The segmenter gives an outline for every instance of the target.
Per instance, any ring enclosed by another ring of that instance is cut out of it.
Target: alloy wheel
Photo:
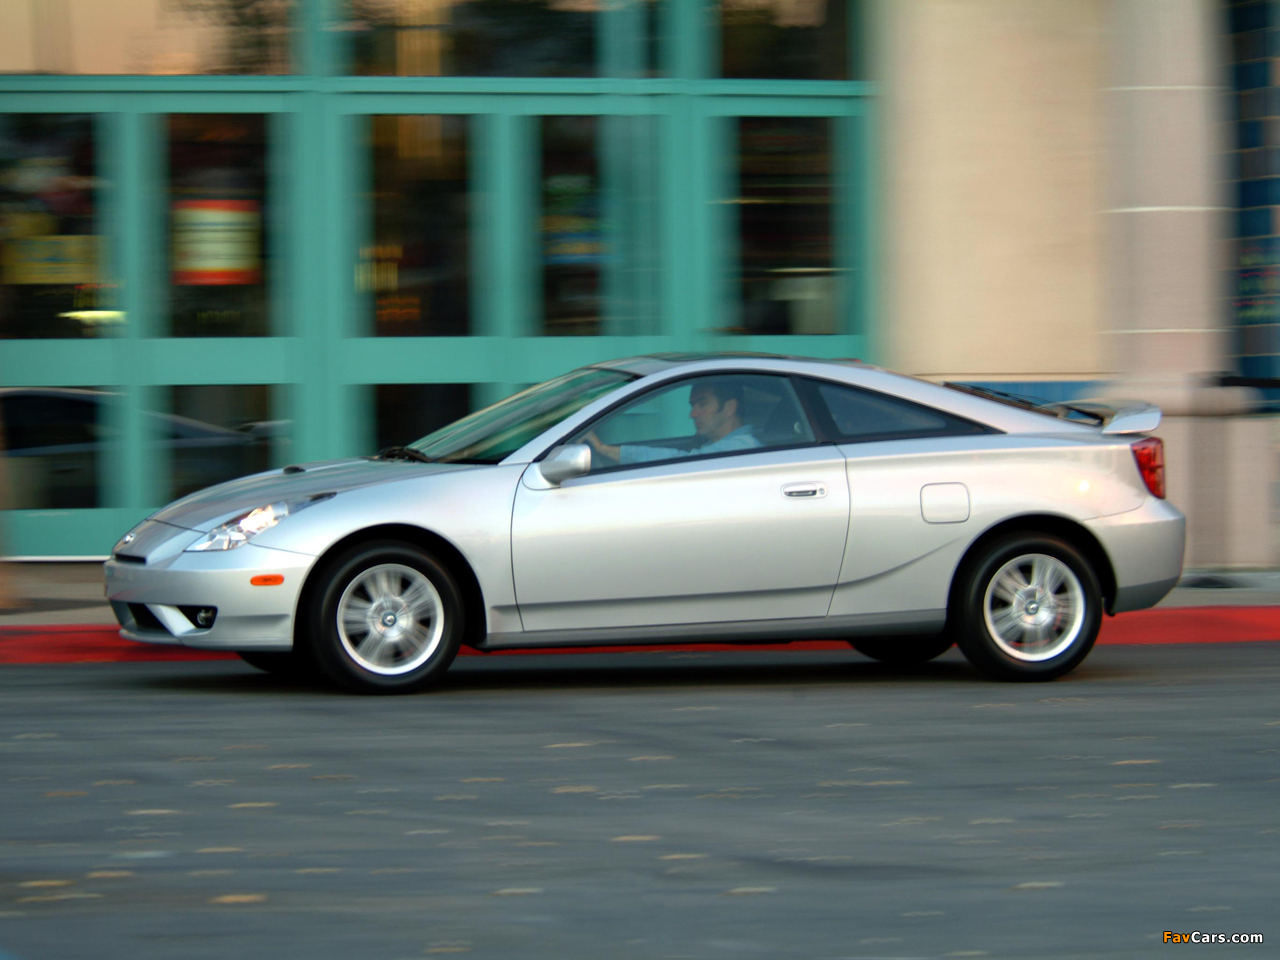
[[[1038,553],[1018,556],[1003,564],[990,579],[983,600],[984,619],[991,638],[1002,651],[1014,659],[1031,663],[1049,660],[1061,654],[1075,642],[1084,625],[1087,611],[1085,593],[1079,579],[1069,566],[1058,558]]]
[[[367,568],[352,579],[341,595],[336,612],[338,637],[345,651],[356,664],[373,673],[385,676],[396,676],[414,671],[432,657],[440,645],[444,630],[444,605],[437,589],[422,572],[404,564],[384,563]]]

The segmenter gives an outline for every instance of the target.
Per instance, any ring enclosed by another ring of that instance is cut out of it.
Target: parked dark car
[[[120,396],[110,392],[78,388],[0,388],[0,420],[3,424],[11,509],[60,509],[102,506],[103,460],[110,445],[121,438],[110,408]],[[280,441],[281,421],[248,424],[232,429],[175,415],[148,412],[151,429],[171,456],[174,497],[214,483],[269,468],[272,444]]]

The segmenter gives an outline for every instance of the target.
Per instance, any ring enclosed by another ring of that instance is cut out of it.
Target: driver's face
[[[690,405],[690,415],[694,423],[697,435],[713,439],[717,439],[725,433],[724,425],[734,414],[736,403],[722,404],[711,389],[705,386],[693,386],[691,390],[689,401]]]

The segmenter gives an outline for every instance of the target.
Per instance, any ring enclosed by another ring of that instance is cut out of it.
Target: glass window
[[[348,0],[346,21],[339,25],[340,35],[350,40],[352,72],[358,75],[571,77],[606,76],[647,76],[656,74],[655,41],[659,0],[623,0],[607,4],[599,0]]]
[[[601,332],[603,307],[602,268],[607,256],[606,239],[602,232],[600,174],[597,141],[601,119],[594,116],[542,117],[541,236],[544,333],[554,334],[595,334]]]
[[[571,442],[591,445],[594,470],[701,456],[814,443],[813,432],[787,377],[728,373],[680,381],[670,386],[659,388],[607,416],[580,433]]]
[[[291,425],[288,421],[271,419],[273,387],[266,385],[183,385],[170,388],[170,415],[152,414],[159,419],[153,426],[170,454],[172,469],[171,498],[177,498],[211,485],[269,469],[273,464],[286,460]]]
[[[366,200],[373,219],[373,243],[360,248],[356,273],[358,290],[367,296],[372,312],[370,331],[377,336],[465,336],[471,332],[469,289],[472,198],[469,191],[468,118],[464,116],[413,115],[368,117],[373,161],[372,193]]]
[[[545,431],[597,399],[608,394],[634,378],[631,374],[592,368],[585,368],[531,387],[442,428],[411,445],[432,459],[447,462],[497,463]]]
[[[848,442],[882,440],[915,437],[971,435],[988,432],[988,428],[938,410],[875,392],[826,382],[807,381],[808,388],[816,393],[818,400],[813,406],[820,420],[825,420],[824,429],[835,439]]]
[[[0,73],[81,74],[284,74],[290,72],[291,23],[296,0],[33,0],[25,2],[0,2]]]
[[[8,486],[7,509],[48,509],[89,508],[101,506],[100,477],[106,444],[118,442],[118,436],[109,426],[108,405],[114,401],[114,395],[97,389],[44,387],[0,389],[0,448],[5,458],[4,469]]]
[[[738,153],[736,165],[738,196],[730,205],[737,215],[740,257],[736,300],[737,322],[727,332],[754,334],[833,334],[841,331],[837,313],[841,295],[833,232],[832,121],[826,118],[739,118],[738,123]]]
[[[659,154],[656,118],[644,116],[550,116],[541,118],[540,239],[541,258],[542,332],[548,335],[632,335],[656,332],[659,322],[658,185],[656,159]]]
[[[82,115],[50,115],[0,114],[0,338],[87,338],[107,335],[124,320],[117,307],[115,286],[103,281],[103,242],[97,223],[97,189],[103,185],[96,177],[93,117]]]
[[[848,18],[857,8],[857,0],[722,0],[720,7],[721,71],[724,78],[845,80],[851,77]]]
[[[465,416],[471,408],[471,386],[466,384],[383,384],[374,386],[375,395],[376,449],[381,450],[387,447],[405,445]]]
[[[181,337],[262,336],[268,334],[268,250],[266,228],[266,117],[260,114],[181,114],[168,117],[169,197],[169,295],[171,335]]]

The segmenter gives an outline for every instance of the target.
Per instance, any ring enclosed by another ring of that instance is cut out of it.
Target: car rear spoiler
[[[1159,407],[1143,401],[1107,399],[1085,399],[1063,404],[1070,409],[1077,410],[1100,418],[1100,429],[1103,434],[1122,434],[1145,433],[1156,430],[1162,420],[1162,412]]]

